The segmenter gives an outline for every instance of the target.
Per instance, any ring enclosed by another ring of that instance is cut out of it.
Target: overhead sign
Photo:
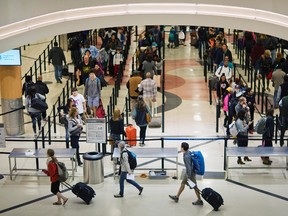
[[[21,66],[21,54],[20,49],[12,49],[14,50],[10,50],[3,53],[0,53],[0,66]]]
[[[86,122],[86,142],[89,143],[106,143],[107,141],[106,125],[106,121],[105,118],[88,118]]]

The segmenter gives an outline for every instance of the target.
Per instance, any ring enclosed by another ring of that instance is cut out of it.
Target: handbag
[[[229,126],[229,130],[231,135],[234,137],[236,137],[238,134],[239,133],[236,125],[236,121],[233,121]]]
[[[105,111],[103,107],[102,101],[103,100],[99,99],[99,105],[96,111],[96,117],[99,118],[105,118]]]
[[[146,112],[146,120],[148,124],[151,122],[151,118],[150,114]]]
[[[61,116],[59,120],[59,123],[62,124],[67,125],[68,124],[68,120],[65,114]]]
[[[274,70],[272,70],[274,69],[270,70],[268,74],[266,76],[267,80],[271,80],[272,76]]]

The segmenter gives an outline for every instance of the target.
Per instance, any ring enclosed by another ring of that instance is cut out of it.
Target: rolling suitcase
[[[224,205],[224,201],[221,195],[215,191],[211,188],[205,188],[201,191],[196,187],[195,189],[201,194],[202,198],[208,202],[214,209],[215,211],[219,211],[218,210],[221,205]]]
[[[62,182],[62,184],[72,191],[77,197],[79,197],[88,205],[92,199],[93,198],[94,198],[96,194],[94,190],[91,187],[84,183],[80,182],[79,181],[76,185],[72,186],[69,184],[65,182]]]
[[[136,137],[137,139],[137,135],[136,132],[137,132],[136,128],[132,125],[128,125],[127,129],[126,127],[126,131],[127,143],[131,146],[136,146],[137,142]]]

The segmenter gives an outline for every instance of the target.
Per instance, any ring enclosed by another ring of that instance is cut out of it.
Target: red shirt
[[[58,168],[56,164],[56,163],[50,161],[48,164],[48,170],[44,171],[49,177],[50,175],[50,180],[51,182],[55,182],[58,181],[59,177],[58,172]]]

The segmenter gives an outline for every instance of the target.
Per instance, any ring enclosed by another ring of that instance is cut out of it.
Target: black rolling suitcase
[[[224,205],[224,201],[221,195],[212,189],[210,188],[206,188],[201,191],[197,188],[196,188],[200,193],[203,199],[207,201],[214,209],[215,211],[219,211],[218,210],[221,205]]]
[[[65,182],[62,182],[62,184],[72,191],[76,196],[81,198],[86,204],[89,204],[92,199],[93,198],[94,198],[96,194],[94,190],[91,187],[84,183],[80,182],[79,181],[76,185],[72,186],[69,184]]]

